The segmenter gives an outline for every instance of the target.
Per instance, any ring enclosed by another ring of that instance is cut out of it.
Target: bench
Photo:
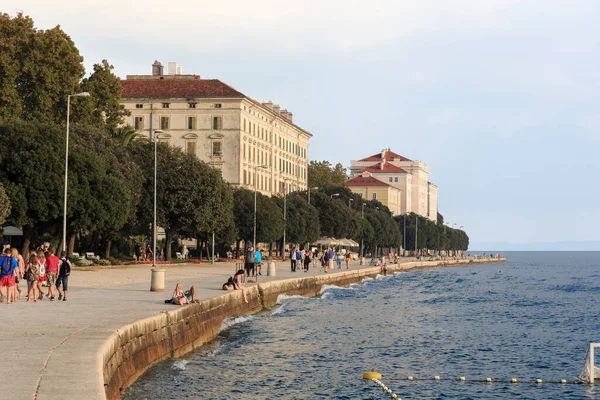
[[[184,260],[184,257],[182,253],[180,252],[176,252],[176,259],[180,260]]]

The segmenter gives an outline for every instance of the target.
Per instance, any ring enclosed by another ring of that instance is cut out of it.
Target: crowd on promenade
[[[68,287],[68,282],[72,266],[64,250],[60,254],[60,260],[55,254],[55,250],[44,245],[31,252],[27,262],[16,248],[5,247],[0,262],[0,303],[13,303],[19,301],[23,293],[22,284],[26,282],[26,302],[36,302],[45,298],[54,302],[58,293],[58,300],[67,301]],[[44,285],[47,289],[45,294],[43,289]]]

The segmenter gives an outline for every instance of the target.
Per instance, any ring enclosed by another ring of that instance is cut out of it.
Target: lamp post
[[[415,214],[415,221],[416,219],[415,228],[415,255],[417,255],[418,241],[418,216],[419,215]]]
[[[310,196],[311,190],[317,190],[320,188],[316,187],[311,187],[313,188],[308,188],[308,196],[307,201],[309,205],[310,203]]]
[[[150,119],[150,132],[152,136],[154,143],[154,177],[153,200],[153,261],[152,268],[156,268],[157,239],[157,134],[164,132],[161,130],[152,130],[152,117]]]
[[[348,205],[350,209],[351,207],[351,202],[355,201],[353,200],[355,199],[349,198]]]
[[[256,213],[257,201],[257,195],[256,172],[257,168],[266,169],[269,167],[266,165],[260,165],[256,166],[256,165],[252,168],[254,168],[254,212],[253,239],[253,248],[255,252],[256,250],[256,217],[257,211]]]
[[[406,213],[404,213],[404,217],[403,232],[403,256],[405,256],[406,248]]]
[[[63,228],[63,243],[62,250],[66,252],[66,235],[67,213],[68,182],[68,164],[69,142],[69,134],[70,112],[70,97],[88,97],[91,95],[87,92],[82,92],[76,94],[68,95],[67,112],[66,135],[66,142],[65,165],[64,191]]]
[[[378,255],[377,249],[378,247],[376,243],[375,252],[375,256],[377,259]],[[377,211],[378,209],[379,211],[379,207],[375,207]]]
[[[365,234],[361,235],[361,262],[364,254],[364,235]],[[361,210],[361,216],[364,221],[364,208],[366,205],[366,203],[362,203]]]
[[[287,188],[287,183],[288,179],[284,179],[284,211],[283,209],[284,217],[284,227],[283,240],[282,261],[285,261],[285,256],[286,236],[287,223],[286,212],[287,206],[286,202]]]

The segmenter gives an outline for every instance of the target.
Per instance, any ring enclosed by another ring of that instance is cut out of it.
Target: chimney
[[[267,101],[269,102],[265,102],[261,104],[267,108],[272,111],[273,109],[273,103],[271,101]]]
[[[380,169],[383,170],[384,170],[384,167],[385,161],[383,158],[382,161],[380,163]]]
[[[386,150],[387,149],[382,149],[381,154],[381,159],[384,160],[385,160]]]
[[[292,124],[293,120],[293,113],[288,111],[288,119]]]
[[[162,64],[156,60],[155,61],[152,65],[152,76],[162,76],[164,71],[164,68]]]
[[[176,62],[168,62],[168,75],[181,75],[182,73],[182,66]]]
[[[280,105],[274,104],[273,107],[273,112],[278,115],[280,114]]]
[[[284,109],[280,111],[280,115],[285,119],[288,120],[288,111]]]

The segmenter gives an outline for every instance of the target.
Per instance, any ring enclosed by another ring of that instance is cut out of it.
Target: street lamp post
[[[351,207],[351,202],[355,201],[353,200],[355,199],[349,198],[348,205],[350,209]]]
[[[68,95],[67,112],[66,135],[66,142],[65,165],[64,199],[63,220],[63,243],[62,250],[66,252],[66,233],[67,211],[68,184],[68,164],[69,142],[69,135],[70,113],[70,97],[88,97],[91,95],[87,92],[82,92],[72,95]]]
[[[257,195],[256,172],[257,168],[266,169],[269,167],[266,165],[259,165],[253,167],[254,169],[254,215],[253,236],[253,248],[255,252],[256,250],[256,219],[257,210],[256,212],[257,202]]]
[[[309,205],[310,203],[310,196],[311,190],[316,190],[320,188],[316,187],[311,187],[313,188],[308,188],[308,196],[307,201]]]
[[[416,213],[415,215],[416,222],[415,227],[415,255],[417,255],[418,241],[418,216]]]
[[[378,255],[378,247],[376,243],[375,250],[375,256],[377,259]],[[377,211],[378,209],[379,211],[379,207],[375,207]]]
[[[404,217],[403,234],[403,254],[405,257],[406,253],[406,213],[404,213]]]
[[[361,234],[361,262],[364,255],[364,231],[362,236]],[[362,203],[361,210],[361,216],[364,221],[364,208],[366,205],[366,203]]]
[[[153,200],[153,260],[152,268],[156,268],[157,239],[157,134],[162,132],[162,130],[152,130],[152,103],[151,106],[150,132],[154,142],[154,177]]]
[[[286,202],[287,192],[287,179],[284,179],[284,208],[283,212],[284,216],[284,227],[283,240],[282,261],[285,261],[285,255],[286,237],[287,221],[286,212],[287,206]]]

